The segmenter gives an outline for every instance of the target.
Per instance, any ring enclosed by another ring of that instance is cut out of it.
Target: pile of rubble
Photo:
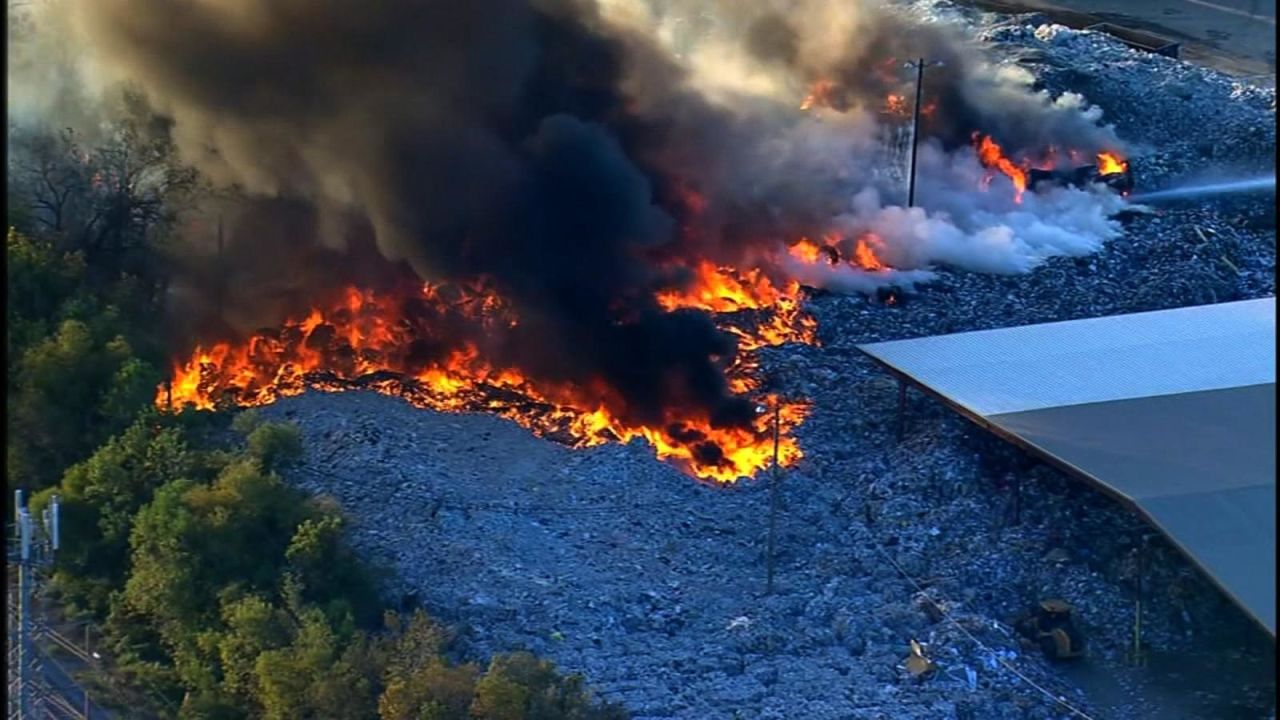
[[[1054,259],[1027,276],[993,276],[947,271],[894,306],[859,296],[815,295],[808,305],[819,321],[822,347],[790,346],[766,350],[765,368],[785,393],[814,400],[813,414],[797,433],[807,458],[781,475],[774,593],[767,594],[768,476],[722,489],[701,485],[655,459],[643,443],[576,451],[537,439],[511,423],[488,416],[431,414],[374,393],[310,394],[280,402],[264,413],[299,423],[309,457],[289,478],[307,490],[335,496],[348,511],[356,546],[395,570],[396,592],[415,598],[458,631],[457,652],[473,658],[524,647],[584,675],[605,697],[625,703],[638,718],[1065,718],[1076,708],[1095,717],[1140,717],[1139,710],[1094,701],[1065,673],[1019,641],[1010,624],[1039,599],[1056,596],[1075,604],[1090,643],[1090,663],[1122,666],[1131,636],[1137,552],[1147,531],[1137,517],[1098,494],[990,438],[931,401],[913,396],[905,438],[895,438],[897,387],[854,350],[858,343],[1274,295],[1275,210],[1269,197],[1201,199],[1129,216],[1125,235],[1092,257]],[[1032,69],[1050,92],[1078,91],[1097,104],[1137,148],[1131,159],[1140,184],[1153,190],[1211,165],[1237,172],[1270,172],[1275,145],[1274,92],[1242,85],[1214,72],[1134,51],[1103,35],[1038,24],[1034,17],[1000,18],[933,3],[937,13],[962,14],[997,51]],[[1146,592],[1163,599],[1146,611],[1144,637],[1157,650],[1195,650],[1224,635],[1257,635],[1243,615],[1159,538],[1151,540]],[[1274,683],[1235,679],[1231,700],[1241,717],[1274,717]],[[933,667],[918,676],[906,662],[914,639]],[[1220,698],[1203,698],[1205,716],[1224,716]]]

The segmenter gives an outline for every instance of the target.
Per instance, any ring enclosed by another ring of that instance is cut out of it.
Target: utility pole
[[[34,644],[32,599],[35,589],[36,569],[51,562],[59,546],[60,505],[58,496],[54,495],[43,515],[43,540],[36,537],[37,527],[24,503],[23,490],[15,490],[15,537],[17,547],[10,551],[10,561],[18,566],[18,591],[17,616],[12,622],[10,638],[13,645],[11,652],[16,661],[10,665],[9,685],[14,691],[10,698],[8,716],[17,720],[28,720],[37,717],[37,706],[35,670],[36,653]]]
[[[927,61],[923,57],[904,63],[904,68],[912,68],[916,70],[915,91],[915,100],[913,110],[912,139],[909,174],[908,207],[914,207],[919,128],[924,73],[925,67],[935,67],[943,65],[942,61]]]
[[[1147,569],[1151,535],[1144,532],[1141,536],[1137,551],[1137,568],[1135,582],[1135,603],[1132,652],[1131,663],[1135,666],[1145,666],[1147,662],[1146,652],[1143,646],[1142,629],[1144,609],[1143,605],[1144,597],[1144,583]]]
[[[773,447],[773,456],[772,471],[770,483],[770,510],[767,547],[767,571],[766,594],[773,594],[774,577],[777,517],[779,500],[778,496],[779,484],[780,408],[780,400],[774,397]]]
[[[896,439],[900,442],[904,439],[905,435],[907,420],[906,414],[907,410],[907,388],[906,383],[902,378],[898,378],[898,413],[896,433]]]

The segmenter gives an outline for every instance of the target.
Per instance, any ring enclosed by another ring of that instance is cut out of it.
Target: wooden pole
[[[1013,525],[1020,525],[1021,486],[1022,480],[1020,474],[1015,474],[1014,478],[1013,495]]]
[[[898,383],[898,405],[897,440],[902,441],[905,435],[906,423],[906,393],[907,389],[905,381],[899,378]]]
[[[925,61],[923,57],[916,59],[916,77],[915,100],[913,111],[912,141],[910,162],[909,177],[908,207],[913,207],[914,203],[916,183],[916,169],[918,150],[918,141],[923,79]]]
[[[1138,551],[1135,612],[1133,647],[1134,666],[1142,666],[1146,664],[1145,652],[1142,647],[1142,629],[1144,590],[1144,578],[1146,570],[1148,541],[1149,536],[1143,534]]]
[[[767,546],[767,571],[766,594],[772,594],[774,589],[775,556],[777,515],[779,502],[778,491],[780,469],[779,464],[780,430],[780,401],[775,398],[774,403],[773,452],[773,460],[770,484],[770,510]]]

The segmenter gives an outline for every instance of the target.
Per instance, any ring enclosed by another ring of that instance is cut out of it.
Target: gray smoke
[[[976,130],[993,136],[1011,153],[1035,153],[1051,145],[1089,153],[1122,146],[1082,99],[1034,93],[1026,73],[994,65],[954,28],[875,5],[829,0],[738,2],[678,0],[379,0],[357,4],[341,0],[49,0],[39,17],[66,45],[85,48],[75,76],[89,90],[43,105],[29,92],[25,105],[54,116],[120,82],[137,87],[170,119],[182,155],[216,185],[235,188],[242,201],[232,227],[231,262],[303,268],[283,273],[242,268],[228,306],[283,308],[308,296],[308,285],[334,286],[368,247],[385,268],[400,265],[401,280],[489,278],[523,318],[518,329],[483,341],[496,360],[517,362],[536,378],[577,383],[602,379],[623,397],[626,414],[661,420],[669,408],[697,405],[722,422],[747,422],[751,407],[730,397],[713,358],[730,355],[733,344],[701,312],[662,313],[653,291],[688,281],[679,269],[701,259],[751,266],[837,289],[868,291],[886,282],[919,283],[940,263],[990,272],[1023,272],[1050,255],[1090,252],[1118,231],[1106,218],[1119,201],[1101,191],[1059,190],[1016,203],[1002,177],[986,182],[969,144]],[[902,209],[902,182],[883,153],[898,121],[881,114],[886,96],[910,86],[901,62],[922,55],[945,63],[929,71],[920,173],[922,208]],[[803,268],[785,257],[785,241],[833,234],[875,234],[879,255],[898,270],[870,275],[849,267]],[[822,106],[801,113],[800,100],[820,81],[828,88]],[[50,81],[29,62],[25,79]],[[193,297],[208,295],[201,282],[190,282]],[[33,42],[30,53],[53,51]]]

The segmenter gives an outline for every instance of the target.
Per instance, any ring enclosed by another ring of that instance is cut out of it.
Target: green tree
[[[221,616],[226,630],[218,637],[218,654],[223,676],[222,691],[236,699],[242,707],[252,707],[256,702],[258,686],[256,667],[259,656],[268,651],[283,648],[291,643],[293,632],[292,621],[289,615],[261,596],[251,595],[225,603]]]
[[[384,630],[375,649],[377,656],[376,662],[382,667],[389,677],[408,675],[425,666],[441,655],[450,639],[445,630],[419,608],[407,618],[394,611],[384,613]]]
[[[258,658],[255,667],[263,718],[267,720],[300,720],[304,719],[359,720],[375,717],[376,680],[365,661],[364,636],[358,633],[345,642],[334,631],[324,613],[313,607],[302,614],[294,641],[285,648],[263,652]]]
[[[255,458],[244,458],[225,467],[211,486],[180,480],[159,489],[153,501],[138,513],[131,539],[133,566],[125,588],[125,601],[152,618],[177,659],[193,649],[192,638],[217,622],[222,592],[271,593],[277,589],[285,563],[285,552],[298,525],[308,516],[309,509],[303,499],[274,476],[263,473]]]
[[[379,604],[373,575],[347,546],[342,535],[344,523],[336,508],[315,504],[316,516],[303,520],[298,526],[285,552],[285,557],[293,577],[300,583],[303,599],[319,604],[335,619],[349,614],[361,625],[369,625],[377,618]]]
[[[312,501],[264,469],[261,455],[247,449],[238,455],[222,456],[221,469],[210,485],[179,477],[155,492],[152,501],[137,511],[130,540],[132,566],[117,603],[129,610],[117,616],[147,619],[185,687],[199,697],[200,712],[210,712],[222,702],[249,708],[250,688],[263,689],[256,670],[260,657],[273,651],[267,670],[313,658],[321,638],[331,638],[333,672],[351,674],[365,666],[344,655],[356,628],[356,616],[371,617],[377,602],[372,581],[340,539],[341,521],[334,508]],[[291,437],[280,426],[267,424],[257,427],[250,437]],[[293,678],[272,676],[271,692],[280,698],[289,694]],[[292,630],[285,617],[308,618],[317,613],[324,618],[327,636],[308,619]],[[333,695],[338,689],[308,691]]]
[[[63,547],[55,577],[64,597],[105,617],[104,631],[118,682],[146,689],[158,715],[186,720],[245,720],[249,718],[469,720],[610,720],[626,717],[619,708],[595,703],[579,676],[560,677],[551,663],[523,654],[495,657],[483,675],[476,665],[454,665],[444,657],[450,635],[420,610],[407,618],[387,611],[382,632],[369,634],[379,605],[374,573],[362,564],[344,541],[342,511],[331,499],[313,499],[283,483],[273,470],[297,459],[301,445],[295,428],[267,423],[248,413],[235,418],[206,414],[163,416],[148,412],[68,472],[56,489],[63,499]],[[59,340],[73,349],[89,344],[91,329],[73,327]],[[33,497],[36,512],[42,510],[54,488]]]
[[[132,349],[124,337],[98,334],[84,321],[71,319],[62,321],[55,334],[25,349],[11,369],[8,422],[10,447],[7,457],[10,484],[39,490],[52,484],[69,465],[83,459],[105,440],[129,425],[140,410],[149,406],[154,390],[146,385],[159,375],[133,355]]]
[[[302,456],[302,448],[300,434],[296,426],[282,423],[264,423],[253,428],[247,437],[248,453],[260,461],[263,468],[270,471],[281,469],[297,461]]]
[[[162,641],[168,653],[177,663],[178,671],[187,685],[199,685],[204,677],[195,677],[184,671],[182,660],[195,655],[195,639],[203,628],[213,621],[209,616],[216,606],[216,589],[201,581],[209,561],[201,556],[195,540],[204,530],[205,522],[188,504],[188,495],[199,489],[199,485],[187,479],[179,479],[159,489],[151,502],[138,512],[131,536],[132,568],[118,601],[127,611],[128,616],[144,618]],[[197,661],[192,669],[198,672],[201,664]]]
[[[62,542],[55,571],[55,581],[64,598],[76,609],[89,611],[102,618],[107,614],[109,595],[123,586],[129,570],[129,540],[137,511],[151,501],[157,489],[179,478],[189,476],[195,468],[195,459],[177,429],[159,427],[154,418],[142,418],[98,449],[89,459],[70,468],[57,488],[51,488],[32,498],[32,507],[39,513],[54,492],[59,493],[62,509]]]
[[[521,652],[507,655],[494,656],[484,676],[476,683],[476,694],[471,710],[472,716],[486,720],[620,720],[626,717],[622,709],[608,704],[597,705],[579,675],[561,677],[552,662],[539,659],[527,653]]]
[[[63,304],[78,291],[84,279],[84,260],[81,254],[56,252],[51,242],[25,235],[10,227],[7,236],[7,295],[6,316],[8,324],[7,347],[10,358],[18,358],[27,347],[48,336],[52,322],[58,315]],[[13,368],[11,364],[9,390],[13,390]]]
[[[381,720],[468,720],[473,701],[479,668],[470,664],[451,667],[437,656],[407,675],[391,678],[378,701],[378,712]]]

